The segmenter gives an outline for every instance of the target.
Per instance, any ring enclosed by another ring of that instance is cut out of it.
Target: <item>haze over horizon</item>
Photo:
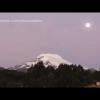
[[[25,62],[34,60],[39,54],[44,53],[52,53],[60,55],[63,58],[73,63],[74,64],[80,64],[84,66],[86,66],[90,68],[100,68],[100,56],[99,51],[100,53],[100,38],[99,40],[100,34],[100,27],[99,29],[100,23],[100,13],[0,13],[0,20],[20,20],[18,19],[27,20],[42,20],[42,22],[0,22],[0,64],[1,66],[10,67],[20,64],[24,63]]]

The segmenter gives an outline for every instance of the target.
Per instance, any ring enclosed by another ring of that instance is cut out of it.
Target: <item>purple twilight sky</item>
[[[80,64],[89,67],[99,68],[100,66],[100,13],[0,13],[0,20],[17,20],[21,19],[26,20],[41,20],[44,22],[0,22],[0,65],[3,66],[7,67],[14,66],[18,64],[21,64],[25,62],[34,60],[39,54],[44,53],[53,53],[57,54],[61,56],[65,59],[75,64]],[[88,22],[91,24],[89,28],[84,25]]]

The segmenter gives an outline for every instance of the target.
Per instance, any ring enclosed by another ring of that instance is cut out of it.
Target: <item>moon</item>
[[[92,23],[89,22],[85,23],[85,27],[88,28],[92,27],[91,26],[91,24]]]

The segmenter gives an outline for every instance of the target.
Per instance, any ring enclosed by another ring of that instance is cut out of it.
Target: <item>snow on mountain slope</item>
[[[58,68],[59,65],[62,64],[66,64],[71,65],[72,63],[68,61],[63,59],[63,58],[56,54],[51,54],[47,53],[49,54],[41,54],[38,56],[37,57],[34,61],[28,62],[27,62],[24,64],[16,68],[17,69],[26,69],[30,68],[33,63],[33,66],[39,62],[42,61],[45,67],[48,67],[49,65],[54,66],[55,69]]]
[[[68,61],[63,59],[63,58],[56,54],[42,54],[37,57],[38,60],[43,61],[43,62],[46,68],[48,65],[59,66],[59,64],[62,64],[60,63],[65,64],[71,65],[69,64],[72,64]]]

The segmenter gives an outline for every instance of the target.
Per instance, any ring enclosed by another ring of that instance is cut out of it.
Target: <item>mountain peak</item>
[[[39,62],[42,61],[45,67],[52,66],[56,69],[56,67],[57,69],[59,65],[62,64],[66,64],[71,65],[72,63],[66,60],[65,60],[60,56],[56,54],[45,53],[43,54],[39,54],[41,55],[37,56],[35,60],[28,62],[27,62],[24,64],[16,68],[19,69],[24,69],[25,70],[29,68],[33,65],[33,66]]]
[[[53,54],[48,53],[44,54],[40,54],[37,58],[39,61],[43,61],[43,62],[46,67],[49,65],[56,66],[57,67],[61,64],[68,64],[68,65],[72,64],[72,63],[66,60],[65,60],[60,56],[56,54]]]

